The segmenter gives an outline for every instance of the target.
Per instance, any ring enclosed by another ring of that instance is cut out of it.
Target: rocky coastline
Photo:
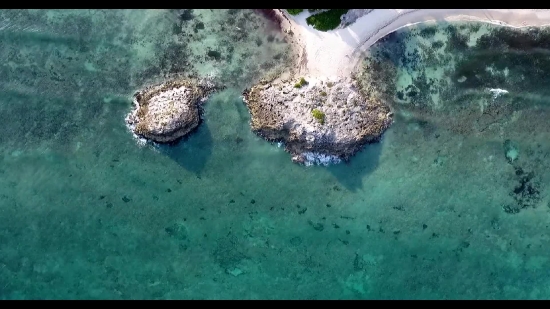
[[[243,99],[251,115],[251,130],[270,142],[280,142],[291,155],[294,162],[308,164],[325,164],[346,161],[366,144],[378,141],[383,133],[392,123],[392,114],[388,106],[378,100],[368,99],[352,78],[329,77],[307,77],[298,79],[292,78],[269,82],[265,80],[243,92]]]
[[[158,85],[149,86],[135,93],[133,99],[134,108],[126,118],[126,123],[136,136],[158,143],[169,143],[174,142],[188,134],[198,127],[201,121],[201,103],[205,101],[217,88],[211,81],[205,80],[201,80],[197,81],[190,78],[180,78],[167,81]]]
[[[392,124],[392,114],[389,107],[374,95],[369,96],[355,79],[354,75],[328,76],[308,72],[308,56],[299,30],[283,10],[258,10],[256,11],[277,24],[291,46],[292,56],[286,69],[274,75],[264,71],[264,79],[242,92],[244,102],[251,116],[250,126],[252,131],[268,141],[280,143],[291,154],[293,162],[305,164],[329,164],[348,160],[366,144],[379,141],[383,133]],[[135,136],[159,143],[172,143],[189,134],[198,127],[201,121],[201,105],[211,93],[221,88],[215,86],[212,81],[189,78],[179,78],[145,88],[134,95],[133,103],[135,107],[125,120]]]

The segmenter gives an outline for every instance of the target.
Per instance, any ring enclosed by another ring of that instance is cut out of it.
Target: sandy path
[[[296,16],[291,16],[287,13],[282,24],[283,29],[291,29],[306,58],[302,59],[303,67],[300,71],[300,74],[311,76],[349,76],[358,63],[360,53],[365,50],[381,38],[401,28],[421,22],[436,21],[478,21],[513,27],[540,26],[550,25],[550,10],[546,9],[375,9],[360,18],[353,24],[346,28],[325,32],[316,31],[305,22],[310,13],[304,12]]]

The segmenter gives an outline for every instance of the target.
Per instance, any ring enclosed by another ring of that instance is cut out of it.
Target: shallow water
[[[460,40],[448,53],[452,58],[433,63],[417,62],[417,68],[444,82],[429,96],[399,100],[396,93],[412,83],[422,88],[422,75],[410,77],[411,67],[396,61],[403,49],[426,51],[418,46],[417,34],[423,27],[401,30],[373,47],[373,55],[387,51],[391,60],[381,74],[395,82],[384,94],[396,113],[395,121],[381,143],[370,145],[345,165],[304,167],[292,163],[288,153],[250,133],[248,113],[239,96],[242,88],[253,83],[263,71],[283,66],[288,47],[263,18],[248,10],[138,11],[9,11],[0,11],[0,52],[2,56],[0,88],[0,212],[0,298],[8,299],[334,299],[546,298],[550,297],[548,237],[550,222],[548,203],[548,111],[543,72],[531,78],[534,65],[544,66],[543,47],[505,53],[512,64],[495,63],[496,68],[517,79],[489,76],[479,63],[490,66],[485,55],[502,55],[501,36],[478,48],[464,48]],[[142,85],[162,79],[165,74],[187,73],[214,74],[231,87],[211,98],[205,105],[204,121],[195,134],[174,146],[139,146],[123,123],[131,106],[130,95]],[[495,99],[487,88],[504,88],[510,92]],[[510,163],[505,156],[513,148],[520,155]],[[437,31],[435,40],[445,40],[443,34]],[[476,25],[465,24],[463,32]],[[449,69],[441,63],[457,65]]]

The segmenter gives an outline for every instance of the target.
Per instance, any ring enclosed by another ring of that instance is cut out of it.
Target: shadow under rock
[[[328,166],[327,169],[338,181],[342,185],[347,189],[351,191],[355,191],[363,187],[363,178],[372,172],[377,168],[381,151],[383,146],[381,142],[365,145],[363,149],[354,156],[347,162]]]
[[[201,123],[196,130],[192,132],[186,137],[174,143],[159,145],[158,150],[169,157],[187,170],[194,173],[200,177],[202,171],[203,171],[208,160],[212,156],[213,141],[211,132],[206,122],[202,119]]]

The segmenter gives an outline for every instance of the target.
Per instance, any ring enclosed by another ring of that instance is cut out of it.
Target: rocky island
[[[391,123],[391,113],[388,106],[377,100],[368,100],[356,83],[352,78],[327,77],[309,78],[301,78],[297,80],[291,78],[283,80],[265,81],[244,91],[243,98],[251,114],[251,127],[253,131],[267,140],[284,144],[285,148],[291,155],[294,162],[309,164],[319,164],[336,163],[342,160],[347,160],[367,143],[377,141]]]
[[[207,80],[196,81],[192,79],[181,78],[165,82],[159,85],[153,85],[135,93],[133,98],[134,108],[131,113],[127,116],[126,121],[131,130],[138,136],[159,143],[166,143],[173,142],[185,136],[195,129],[200,123],[200,104],[205,101],[212,92],[216,90],[216,86],[211,82]]]

